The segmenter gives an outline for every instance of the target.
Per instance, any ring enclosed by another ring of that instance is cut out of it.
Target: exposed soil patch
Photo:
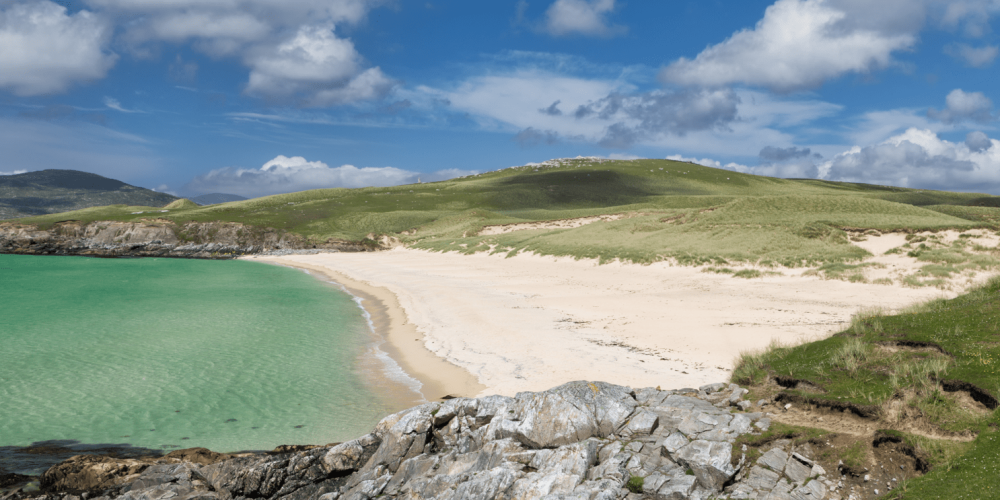
[[[795,389],[804,392],[821,394],[828,392],[824,389],[808,381],[780,375],[774,378],[775,383],[780,386],[789,389]]]
[[[897,452],[908,456],[913,459],[913,466],[916,471],[922,473],[928,472],[930,468],[930,464],[926,456],[916,450],[911,446],[905,443],[901,437],[893,435],[884,431],[878,431],[875,435],[872,444],[875,449],[882,448],[883,452],[891,449]]]
[[[953,357],[953,355],[939,345],[929,342],[906,340],[900,340],[893,342],[884,342],[876,344],[879,349],[889,353],[902,352],[915,352],[938,353]]]
[[[970,398],[986,407],[989,410],[995,410],[998,406],[998,400],[991,394],[987,391],[979,387],[967,382],[956,380],[945,380],[940,382],[944,390],[950,392],[964,392],[968,394]]]
[[[848,401],[830,400],[810,397],[806,395],[787,392],[781,392],[776,396],[775,401],[785,404],[789,403],[796,404],[804,404],[839,412],[848,412],[862,418],[871,419],[876,419],[881,416],[881,410],[878,406],[872,405],[861,405]]]

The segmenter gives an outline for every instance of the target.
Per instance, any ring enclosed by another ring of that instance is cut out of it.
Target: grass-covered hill
[[[123,182],[93,174],[74,170],[44,170],[0,177],[0,219],[7,219],[57,213],[93,207],[118,204],[135,205],[161,206],[178,199],[171,195],[129,185]]]
[[[157,218],[183,222],[229,221],[284,230],[318,241],[333,239],[358,241],[372,234],[394,236],[411,245],[426,249],[472,251],[522,251],[646,262],[670,258],[685,262],[746,261],[795,265],[848,261],[863,256],[864,251],[847,243],[845,229],[913,230],[991,226],[1000,222],[1000,197],[823,181],[768,178],[668,160],[616,161],[580,158],[512,168],[441,182],[379,188],[313,190],[201,207],[187,206],[156,214]],[[45,227],[62,220],[136,220],[146,218],[162,203],[144,207],[131,204],[99,207],[28,218],[21,221]],[[574,228],[527,230],[494,235],[479,235],[484,226],[578,218],[603,214],[622,214],[622,219]]]

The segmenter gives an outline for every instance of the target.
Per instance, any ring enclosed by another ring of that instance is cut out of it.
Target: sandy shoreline
[[[318,273],[343,286],[351,294],[361,298],[363,307],[370,315],[375,331],[387,341],[379,347],[399,364],[405,373],[417,379],[422,385],[420,391],[424,398],[430,401],[438,400],[447,395],[460,396],[470,396],[480,393],[485,387],[470,373],[427,350],[419,343],[422,337],[400,306],[395,294],[386,289],[353,279],[346,275],[324,266],[277,257],[258,256],[245,259],[298,268]],[[416,401],[403,401],[403,404]]]
[[[806,269],[781,269],[780,274],[749,280],[666,263],[643,265],[614,263],[597,266],[597,262],[529,255],[506,258],[502,255],[439,253],[401,248],[377,253],[334,253],[251,258],[256,260],[315,270],[367,298],[365,307],[386,318],[386,350],[412,376],[424,383],[424,395],[429,401],[447,394],[469,396],[543,390],[571,380],[598,379],[635,387],[691,387],[727,379],[735,357],[743,350],[764,348],[773,338],[789,344],[822,338],[842,329],[860,308],[877,307],[893,310],[936,297],[954,297],[973,282],[971,278],[950,290],[829,280],[803,274]],[[868,271],[877,276],[910,271],[920,266],[906,255],[882,256],[882,246],[897,244],[898,235],[886,235],[886,240],[872,239],[858,245],[871,247],[882,267]]]

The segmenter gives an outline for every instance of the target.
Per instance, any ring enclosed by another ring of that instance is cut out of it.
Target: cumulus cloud
[[[117,56],[105,51],[112,29],[100,18],[85,9],[69,16],[66,8],[50,1],[44,0],[30,3],[15,3],[4,8],[6,2],[0,3],[0,89],[6,89],[19,96],[50,94],[64,91],[74,84],[101,79],[115,63]]]
[[[825,81],[849,73],[862,73],[891,65],[894,52],[912,47],[916,41],[916,33],[924,21],[923,3],[906,0],[888,0],[874,4],[853,0],[779,0],[767,9],[764,16],[753,29],[740,30],[721,43],[707,48],[694,59],[681,58],[663,69],[659,75],[663,81],[677,84],[717,86],[739,83],[757,85],[784,92],[816,87]]]
[[[966,135],[965,144],[971,152],[982,152],[992,147],[992,142],[986,134],[980,131],[973,131]]]
[[[928,116],[949,124],[968,120],[981,123],[989,122],[994,119],[992,112],[993,102],[981,92],[965,92],[960,89],[955,89],[946,96],[946,108],[940,111],[932,107],[928,112]]]
[[[539,130],[532,127],[528,127],[514,136],[513,140],[518,143],[521,147],[527,148],[543,144],[548,145],[553,145],[559,143],[559,134],[552,130]]]
[[[615,0],[556,0],[546,12],[545,31],[554,36],[578,35],[607,37],[625,33],[628,29],[623,26],[610,25],[605,17],[615,9]]]
[[[977,148],[970,148],[969,143],[954,143],[940,138],[930,130],[911,129],[880,144],[864,147],[855,147],[834,157],[820,167],[824,178],[840,181],[858,182],[916,188],[986,191],[996,192],[1000,187],[1000,141],[976,135],[971,141]]]
[[[782,148],[771,146],[766,146],[760,151],[759,156],[762,160],[774,162],[778,162],[809,157],[814,155],[810,148],[801,148],[796,147]],[[818,157],[820,155],[814,154]]]
[[[155,53],[158,43],[191,43],[194,48],[213,57],[232,57],[240,59],[249,69],[246,94],[282,103],[293,103],[306,107],[321,107],[345,104],[382,97],[393,83],[379,68],[368,65],[350,40],[336,36],[334,26],[356,23],[363,19],[371,8],[383,4],[388,0],[287,0],[280,2],[272,0],[86,0],[90,6],[110,18],[123,18],[131,20],[122,26],[121,44],[140,57]],[[170,71],[171,77],[179,81],[193,81],[197,71],[197,65],[184,62],[178,57]]]
[[[758,156],[763,161],[753,169],[753,174],[787,178],[816,178],[819,174],[819,169],[814,161],[823,157],[817,153],[813,153],[811,149],[794,147],[783,148],[772,146],[762,148]]]
[[[989,31],[989,20],[992,14],[1000,10],[1000,4],[994,0],[941,0],[937,3],[943,4],[944,8],[941,18],[942,24],[949,28],[962,28],[966,35],[975,38],[981,37]]]
[[[982,47],[973,47],[967,44],[959,43],[946,46],[945,53],[963,62],[968,66],[980,68],[990,66],[1000,52],[1000,47],[996,46],[986,45]]]
[[[374,186],[387,186],[414,183],[420,180],[429,182],[448,179],[478,172],[451,169],[428,173],[415,172],[391,167],[368,167],[360,168],[350,165],[331,167],[321,161],[310,161],[298,156],[288,157],[279,155],[258,169],[246,169],[229,167],[218,169],[196,177],[185,186],[182,191],[195,194],[221,192],[249,197],[255,197],[314,189],[329,188],[354,188]]]
[[[562,100],[557,100],[547,107],[539,109],[539,112],[551,116],[559,116],[563,114],[562,112],[558,107]]]
[[[600,143],[606,147],[623,148],[628,147],[642,140],[664,134],[684,135],[689,132],[724,127],[736,119],[739,97],[730,89],[715,90],[689,90],[677,92],[659,91],[635,94],[613,93],[601,99],[579,106],[574,113],[574,118],[581,119],[593,116],[600,120],[611,123]]]
[[[251,70],[246,93],[281,99],[295,98],[305,105],[310,107],[335,105],[383,96],[393,84],[377,67],[363,70],[361,57],[350,40],[335,37],[332,26],[303,26],[293,37],[277,46],[256,51],[248,56],[246,61]]]

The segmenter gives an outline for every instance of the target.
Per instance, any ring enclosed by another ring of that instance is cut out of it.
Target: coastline
[[[420,383],[419,393],[426,401],[438,401],[446,396],[465,397],[474,397],[486,388],[474,375],[426,349],[424,336],[408,318],[396,295],[388,289],[357,280],[327,267],[308,263],[292,261],[270,256],[247,256],[240,259],[295,268],[318,274],[341,286],[350,294],[361,299],[361,307],[368,313],[374,333],[385,340],[379,347],[408,375]],[[397,388],[393,396],[394,402],[407,406],[420,402],[419,398],[405,398]]]
[[[762,269],[759,278],[745,279],[712,272],[708,268],[672,265],[669,261],[643,265],[615,262],[603,264],[570,258],[522,254],[508,258],[502,255],[439,253],[401,247],[374,253],[324,253],[244,258],[317,271],[352,290],[377,298],[365,302],[368,307],[379,302],[390,322],[385,348],[407,373],[428,384],[427,400],[446,394],[469,396],[496,394],[511,396],[522,391],[537,391],[575,380],[605,379],[633,387],[696,387],[728,378],[733,360],[743,351],[762,349],[773,341],[787,345],[822,339],[846,327],[855,313],[866,308],[882,308],[891,312],[931,299],[954,296],[993,273],[957,277],[950,289],[906,287],[899,277],[916,269],[922,264],[903,254],[881,255],[880,246],[898,244],[892,234],[855,244],[872,249],[875,266],[865,270],[869,282],[828,279],[802,268]],[[895,285],[872,281],[894,275]],[[455,376],[474,383],[455,384]]]

